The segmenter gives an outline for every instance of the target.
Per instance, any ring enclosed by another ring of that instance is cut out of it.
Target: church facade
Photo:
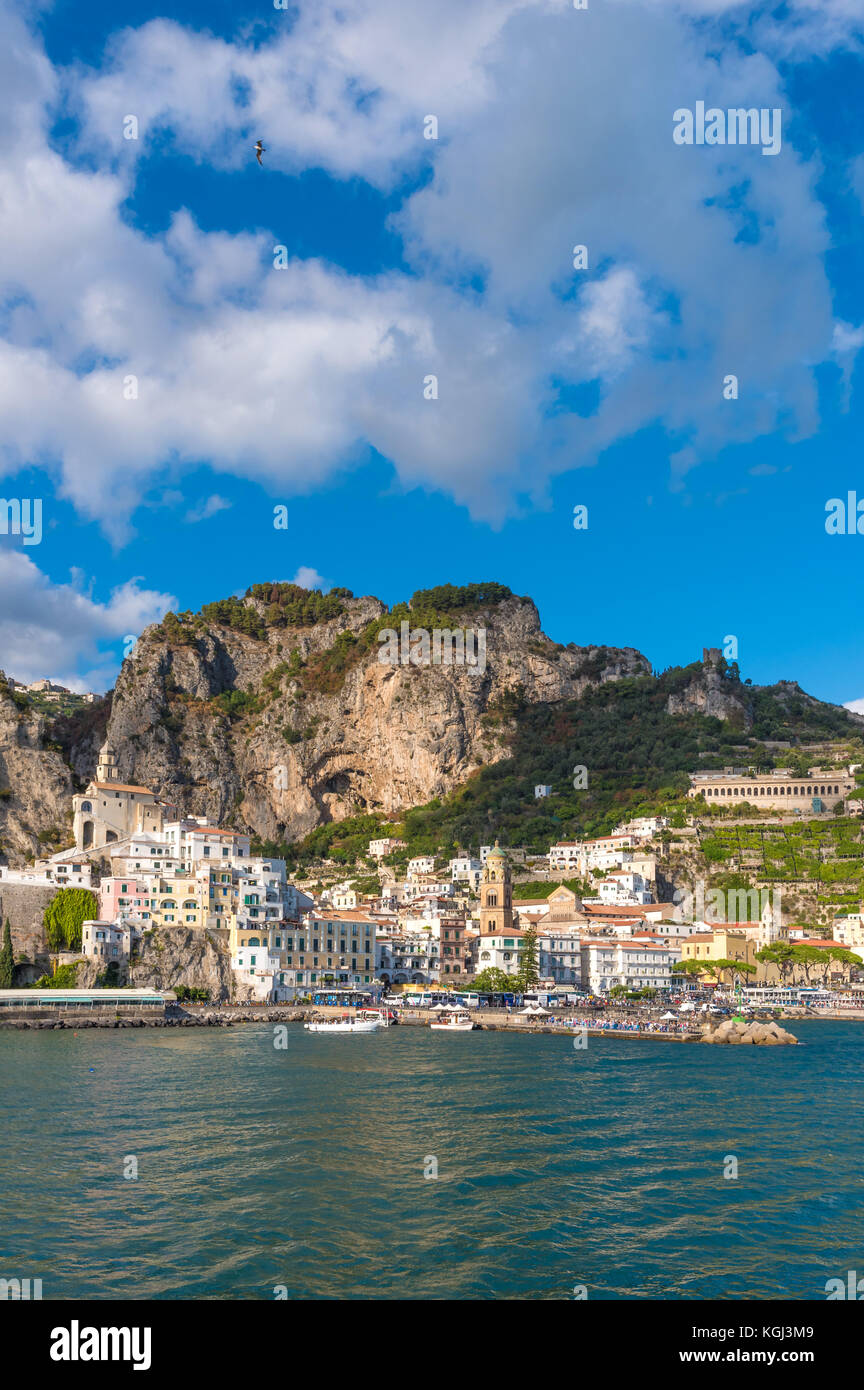
[[[165,822],[176,818],[176,808],[159,800],[148,787],[120,782],[114,751],[106,745],[100,753],[95,777],[84,792],[73,796],[73,828],[76,850],[83,851],[102,848],[125,840],[134,834],[161,831]]]

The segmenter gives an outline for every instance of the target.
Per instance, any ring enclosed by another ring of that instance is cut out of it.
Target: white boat
[[[473,1031],[476,1023],[467,1011],[456,1006],[445,1006],[436,1020],[430,1023],[431,1030],[454,1031]]]
[[[309,1031],[331,1034],[342,1033],[372,1033],[388,1026],[388,1020],[384,1014],[373,1010],[364,1010],[358,1015],[315,1020],[305,1023],[304,1028]]]

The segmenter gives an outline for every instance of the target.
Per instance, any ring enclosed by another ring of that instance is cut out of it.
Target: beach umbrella
[[[676,1016],[671,1012],[667,1011],[665,1014],[661,1015],[661,1019],[666,1020],[674,1020]]]

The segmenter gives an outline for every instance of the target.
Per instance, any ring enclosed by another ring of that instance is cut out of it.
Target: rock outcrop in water
[[[706,1043],[719,1044],[747,1044],[768,1046],[785,1045],[798,1045],[798,1039],[774,1021],[767,1023],[730,1019],[726,1019],[718,1025],[711,1023],[704,1025],[702,1031],[702,1041]]]

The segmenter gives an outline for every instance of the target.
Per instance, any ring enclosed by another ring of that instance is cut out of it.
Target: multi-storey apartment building
[[[339,912],[332,910],[326,913],[306,912],[296,922],[286,922],[280,932],[282,956],[280,974],[284,975],[284,984],[294,992],[304,992],[313,987],[328,984],[347,986],[368,986],[374,983],[376,971],[376,922],[369,914],[360,912]]]
[[[556,929],[553,925],[539,930],[537,937],[537,950],[538,970],[541,980],[551,980],[556,985],[571,985],[578,986],[581,982],[581,952],[582,938],[578,931],[562,925]]]
[[[582,985],[595,994],[605,994],[618,985],[631,989],[650,987],[660,990],[669,989],[675,979],[671,972],[671,966],[681,959],[681,946],[674,944],[660,944],[634,939],[585,939],[581,946],[581,969]]]

